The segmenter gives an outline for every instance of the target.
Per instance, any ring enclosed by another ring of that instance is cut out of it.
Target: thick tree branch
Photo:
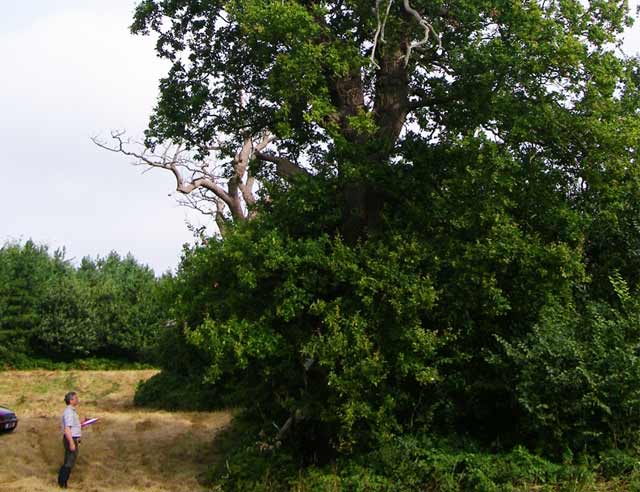
[[[377,75],[373,113],[378,129],[376,137],[381,154],[376,156],[383,160],[393,147],[405,123],[409,108],[409,80],[407,70],[403,61],[403,56],[400,46],[393,50],[385,50],[384,54],[380,59],[380,69]]]
[[[224,214],[224,203],[221,199],[216,199],[216,207],[215,220],[219,230],[220,234],[224,237],[227,230],[228,224],[228,220]]]
[[[364,143],[362,134],[350,127],[350,118],[357,116],[366,110],[363,81],[359,70],[355,70],[342,77],[338,77],[334,75],[328,76],[327,80],[329,87],[331,100],[337,111],[333,120],[338,124],[346,138],[353,143],[358,144]]]
[[[277,173],[281,176],[287,178],[299,175],[309,175],[308,171],[287,159],[279,156],[275,156],[258,151],[254,151],[255,157],[261,160],[274,163],[276,166]]]

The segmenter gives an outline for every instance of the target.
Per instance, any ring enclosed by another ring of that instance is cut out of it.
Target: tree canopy
[[[603,68],[622,69],[614,54],[615,43],[627,20],[626,11],[621,2],[592,2],[586,9],[580,1],[558,2],[481,1],[460,3],[405,1],[378,2],[218,1],[147,1],[138,4],[133,31],[143,33],[153,30],[159,33],[157,52],[175,63],[161,83],[161,98],[150,125],[149,142],[183,139],[205,152],[222,133],[237,136],[269,130],[282,140],[283,152],[295,161],[303,151],[317,157],[310,164],[324,165],[339,157],[385,162],[398,145],[413,138],[413,134],[400,135],[409,115],[418,120],[420,130],[451,136],[481,129],[486,135],[512,130],[515,122],[525,126],[517,136],[526,143],[526,127],[556,114],[568,116],[587,109],[598,94],[613,95],[618,77]],[[539,131],[528,140],[532,144],[549,140]],[[424,44],[415,42],[428,32],[433,34]],[[349,143],[362,145],[358,152],[348,151]]]

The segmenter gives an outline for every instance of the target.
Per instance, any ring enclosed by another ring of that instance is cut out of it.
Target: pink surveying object
[[[93,424],[99,420],[99,418],[89,418],[91,419],[87,419],[81,423],[81,427],[84,427]]]

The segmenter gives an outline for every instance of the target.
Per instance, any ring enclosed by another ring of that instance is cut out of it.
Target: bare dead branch
[[[212,150],[212,159],[198,160],[193,159],[192,154],[182,145],[168,144],[156,153],[140,144],[124,138],[126,132],[114,131],[111,135],[114,143],[110,145],[93,136],[92,141],[100,148],[134,158],[134,165],[146,167],[143,173],[155,168],[163,169],[172,173],[176,181],[176,191],[181,194],[178,203],[206,215],[213,216],[222,236],[229,220],[240,221],[249,219],[255,216],[256,195],[255,197],[256,179],[249,173],[249,164],[256,151],[260,152],[275,140],[275,136],[266,131],[254,138],[247,133],[243,138],[242,145],[229,164],[222,161],[216,163],[214,155],[222,155],[223,149],[228,149],[229,145],[221,138],[217,138],[216,151]],[[284,158],[277,166],[291,173],[290,167],[295,165],[291,163],[288,167]],[[231,165],[231,173],[219,171],[226,165]],[[132,145],[141,146],[141,151],[130,150]]]
[[[375,55],[378,41],[384,42],[385,27],[393,0],[389,0],[387,6],[385,14],[381,20],[380,15],[380,6],[383,0],[376,0],[376,7],[375,7],[377,22],[377,28],[374,37],[372,49],[370,59],[373,65],[378,69],[381,68],[375,60]]]
[[[420,13],[411,6],[409,0],[403,0],[403,6],[406,12],[413,16],[424,30],[425,31],[424,36],[421,41],[413,41],[408,43],[405,58],[405,66],[408,65],[412,49],[418,48],[428,43],[430,34],[431,32],[437,40],[439,49],[442,49],[442,42],[440,37],[431,23],[426,20]]]

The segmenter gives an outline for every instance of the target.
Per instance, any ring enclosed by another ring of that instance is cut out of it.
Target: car
[[[14,431],[18,424],[18,419],[15,413],[5,406],[0,405],[0,432],[10,432]]]

